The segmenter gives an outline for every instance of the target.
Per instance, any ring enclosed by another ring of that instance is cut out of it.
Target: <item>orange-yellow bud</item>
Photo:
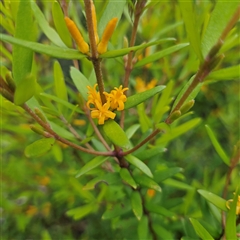
[[[84,40],[79,30],[76,25],[70,18],[66,17],[65,16],[65,21],[68,29],[71,35],[75,41],[77,45],[80,52],[85,53],[89,52],[89,46]]]
[[[95,7],[92,0],[91,1],[91,11],[92,15],[93,27],[94,33],[96,44],[100,43],[99,42],[99,37],[97,31],[97,21]]]
[[[102,54],[106,52],[107,50],[107,46],[108,42],[112,35],[116,26],[118,19],[119,18],[114,18],[110,20],[107,25],[103,33],[102,38],[99,44],[98,45],[97,50],[99,54]]]

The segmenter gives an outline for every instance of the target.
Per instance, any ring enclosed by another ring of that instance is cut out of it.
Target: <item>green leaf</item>
[[[155,156],[160,154],[161,153],[166,151],[166,148],[155,146],[157,147],[153,147],[150,149],[145,150],[144,148],[144,150],[137,153],[136,156],[137,157],[141,158],[142,159],[148,159]]]
[[[49,151],[52,147],[55,141],[55,139],[53,138],[44,138],[39,140],[38,140],[31,144],[26,147],[24,152],[27,157],[36,157],[40,156]]]
[[[131,195],[131,202],[132,210],[134,214],[138,220],[141,220],[143,211],[142,202],[142,200],[139,192],[137,191],[133,191]]]
[[[125,103],[124,109],[128,109],[133,107],[143,102],[152,97],[156,94],[160,92],[164,89],[165,89],[165,86],[157,86],[153,88],[136,94],[128,97],[126,102]]]
[[[135,189],[137,188],[137,184],[136,183],[129,172],[128,169],[124,168],[121,168],[120,172],[120,176],[124,182],[125,182],[131,186],[131,187]]]
[[[106,121],[102,127],[103,130],[106,135],[111,141],[114,144],[125,149],[128,149],[131,145],[128,138],[127,137],[125,133],[121,127],[113,120],[110,119]]]
[[[32,40],[33,36],[33,24],[32,13],[30,3],[30,1],[26,0],[28,1],[20,1],[15,26],[16,26],[15,31],[15,38],[24,39],[30,41],[28,40]],[[14,80],[16,83],[17,86],[24,77],[27,77],[25,76],[31,72],[33,55],[32,51],[28,49],[18,46],[14,46],[13,49],[13,76]],[[4,36],[3,37],[1,33],[0,36],[1,41],[4,41]],[[6,36],[10,38],[14,38],[9,36],[5,35]]]
[[[240,65],[236,65],[231,67],[225,68],[215,71],[212,72],[207,76],[205,81],[204,84],[210,83],[214,83],[219,80],[230,80],[239,79]]]
[[[214,240],[214,239],[209,233],[196,219],[190,218],[190,220],[198,236],[202,239]]]
[[[239,194],[239,190],[237,189],[235,193],[235,195],[233,201],[230,205],[230,209],[227,214],[226,223],[226,239],[237,240],[237,236],[236,219],[236,208],[239,208],[238,203]]]
[[[212,47],[216,44],[227,24],[237,9],[239,2],[237,1],[229,1],[227,5],[226,2],[222,1],[217,1],[214,8],[213,13],[212,11],[211,17],[202,41],[202,52],[204,57],[207,57],[206,56]]]
[[[166,185],[174,187],[180,189],[187,190],[191,190],[195,189],[191,186],[183,182],[180,182],[180,181],[169,178],[165,180],[162,182]]]
[[[43,32],[48,38],[50,40],[56,45],[60,47],[66,47],[66,46],[63,42],[59,36],[53,28],[49,26],[49,24],[45,18],[45,17],[37,5],[34,1],[31,1],[31,4],[32,10],[37,21],[40,27]]]
[[[57,0],[52,3],[52,12],[54,24],[60,37],[65,44],[69,47],[73,46],[72,45],[72,40],[69,32],[64,19],[64,15],[60,6]]]
[[[30,75],[29,75],[22,79],[22,80],[17,86],[14,95],[14,103],[17,105],[21,105],[28,101],[29,99],[33,97],[36,91],[36,80],[34,76]]]
[[[226,202],[226,200],[208,191],[204,190],[198,190],[198,193],[202,195],[205,199],[213,204],[220,209],[224,211],[227,211]]]
[[[137,112],[139,117],[139,121],[141,128],[141,130],[143,133],[149,130],[152,126],[151,120],[150,119],[147,114],[145,110],[145,105],[146,104],[142,103],[138,105],[137,106]]]
[[[114,0],[110,0],[112,1],[108,1],[108,3],[106,7],[98,24],[98,31],[100,39],[101,37],[101,36],[107,24],[112,18],[117,17],[119,21],[123,12],[124,8],[126,4],[126,0],[120,0],[122,1]]]
[[[64,79],[63,73],[60,65],[59,62],[55,61],[54,64],[54,85],[56,96],[60,99],[64,100],[64,101],[68,102],[68,97],[66,85]],[[64,105],[59,104],[59,106],[58,107],[61,113],[64,113],[66,109]]]
[[[198,31],[198,27],[196,23],[196,13],[194,10],[192,1],[188,1],[180,0],[179,2],[178,0],[183,17],[185,25],[185,26],[190,44],[195,52],[199,60],[200,59],[202,62],[203,58],[201,50],[200,35],[200,34]]]
[[[72,141],[76,140],[74,135],[69,131],[57,124],[53,122],[49,121],[48,122],[50,123],[51,127],[53,130],[55,132],[62,137]]]
[[[174,167],[172,168],[171,168],[160,170],[156,170],[154,173],[154,178],[156,182],[161,182],[177,174],[178,173],[183,171],[183,169],[182,168]]]
[[[67,216],[69,216],[73,218],[75,220],[79,220],[81,219],[92,212],[93,211],[94,211],[96,205],[93,201],[92,203],[87,204],[83,206],[72,209],[66,212]]]
[[[151,63],[174,52],[175,52],[188,46],[190,44],[188,43],[183,43],[165,49],[150,55],[151,56],[146,57],[139,61],[134,65],[134,69],[135,68],[141,67],[149,63]]]
[[[171,41],[176,41],[176,39],[174,38],[165,38],[160,40],[147,43],[146,43],[136,46],[125,48],[114,50],[107,51],[107,52],[101,55],[101,58],[113,58],[123,56],[127,54],[132,51],[135,51],[146,48],[147,47],[160,44],[164,42]]]
[[[162,192],[162,190],[160,186],[153,180],[145,175],[136,175],[138,176],[134,176],[135,181],[142,186],[144,186],[151,189],[155,190],[159,192]]]
[[[115,183],[120,183],[121,181],[119,177],[119,174],[117,173],[109,173],[107,174],[106,174],[102,176],[97,177],[91,180],[84,186],[83,185],[83,190],[90,190],[95,189],[95,188],[97,184],[102,182],[108,185],[117,184]]]
[[[139,129],[140,125],[138,124],[133,124],[135,125],[131,125],[126,131],[126,134],[129,140],[132,136],[133,136],[135,132]]]
[[[164,113],[164,111],[163,111],[166,105],[167,106],[169,102],[169,101],[172,91],[174,84],[175,83],[171,80],[170,80],[167,85],[160,97],[158,102],[157,103],[155,109],[154,107],[154,112],[152,112],[154,121],[157,122],[159,122],[161,120],[162,116]]]
[[[212,143],[215,149],[219,156],[223,161],[226,165],[230,166],[230,159],[226,154],[218,141],[210,127],[207,125],[205,125],[205,127]]]
[[[180,99],[181,99],[183,95],[189,87],[193,81],[195,76],[194,74],[188,82],[187,82],[178,95],[175,101],[174,102],[172,109],[173,110],[178,103]],[[190,100],[195,99],[195,98],[199,92],[203,84],[202,82],[198,84],[192,92],[191,92],[182,105]]]
[[[0,33],[0,37],[1,41],[7,42],[16,45],[21,46],[25,48],[29,51],[28,49],[30,49],[36,52],[42,53],[56,58],[65,59],[70,59],[70,60],[74,59],[78,59],[78,60],[86,57],[87,56],[81,53],[77,50],[52,46],[42,44],[34,42],[23,40],[9,36],[5,34]],[[23,65],[23,60],[21,63],[21,68],[24,66],[25,69],[27,65]],[[32,55],[32,51],[30,51],[31,53]],[[21,54],[22,53],[18,54],[21,55]],[[22,58],[21,56],[20,59]]]
[[[80,109],[75,107],[78,107],[78,105],[74,106],[74,105],[59,98],[55,96],[45,93],[40,93],[40,96],[50,99],[56,102],[61,104],[61,105],[65,106],[69,109],[73,110],[79,113],[83,113],[84,112]]]
[[[109,158],[107,157],[102,156],[98,156],[96,157],[90,161],[85,164],[80,170],[76,176],[76,178],[77,178],[83,175],[93,169],[97,167],[103,163]]]
[[[92,86],[91,84],[85,76],[77,69],[73,67],[71,67],[70,72],[71,77],[76,87],[85,100],[87,101],[88,97],[88,91],[87,86]]]
[[[113,204],[109,206],[105,212],[103,213],[102,218],[103,220],[110,219],[120,216],[130,211],[131,210],[131,206],[129,202],[127,201],[123,201],[125,202]]]
[[[181,125],[174,128],[172,128],[170,132],[163,135],[157,140],[157,144],[161,145],[159,144],[167,143],[175,138],[176,138],[181,135],[187,132],[191,129],[197,126],[201,121],[201,119],[200,118],[196,118],[182,124]]]
[[[146,204],[146,209],[150,212],[154,213],[167,217],[171,217],[175,216],[175,213],[174,213],[163,207],[157,204],[151,202]]]
[[[148,224],[148,220],[147,216],[142,216],[141,220],[139,221],[137,230],[138,234],[138,238],[141,239],[148,239],[149,229]]]
[[[153,175],[151,171],[148,167],[147,165],[137,158],[135,156],[131,155],[128,155],[125,157],[127,161],[139,169],[144,173],[151,178],[153,178]]]

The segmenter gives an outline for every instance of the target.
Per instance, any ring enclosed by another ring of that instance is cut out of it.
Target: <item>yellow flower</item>
[[[156,191],[152,189],[148,189],[147,191],[147,195],[151,198],[153,198],[155,196],[156,192]]]
[[[104,93],[109,101],[110,101],[111,105],[110,105],[113,110],[116,109],[119,111],[123,110],[124,108],[124,102],[126,102],[127,98],[124,92],[129,89],[127,88],[122,89],[122,84],[119,88],[115,87],[114,90],[112,90],[110,94],[106,93],[106,92]]]
[[[91,117],[94,118],[98,118],[98,124],[101,125],[105,123],[103,122],[109,118],[114,119],[116,115],[116,114],[109,110],[110,106],[110,102],[108,101],[103,105],[97,100],[95,100],[95,103],[96,109],[93,109],[91,112]]]
[[[100,93],[96,91],[97,84],[96,83],[92,89],[90,86],[87,86],[88,90],[89,90],[88,95],[89,93],[88,97],[87,106],[91,111],[91,109],[95,109],[96,108],[91,108],[90,104],[93,104],[95,107],[95,101],[97,101],[101,103]]]
[[[236,209],[236,215],[240,215],[240,195],[238,195],[238,197]],[[226,206],[229,210],[230,208],[229,203],[234,201],[232,200],[234,199],[231,199],[226,202]]]
[[[156,79],[152,79],[147,85],[140,77],[137,77],[136,80],[136,87],[135,87],[137,91],[137,92],[141,92],[151,89],[155,87],[157,83],[157,80]]]
[[[26,215],[31,216],[33,216],[37,214],[38,212],[38,208],[36,207],[37,206],[29,205],[26,211]]]

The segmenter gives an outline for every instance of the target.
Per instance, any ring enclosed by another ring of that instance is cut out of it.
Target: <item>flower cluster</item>
[[[91,117],[94,118],[98,118],[98,124],[100,125],[104,124],[105,120],[110,119],[108,118],[114,119],[116,115],[113,111],[116,110],[120,111],[125,109],[124,108],[124,103],[126,102],[127,98],[124,92],[129,89],[127,88],[122,88],[122,84],[119,88],[115,87],[110,93],[104,92],[104,94],[106,98],[106,103],[102,104],[100,93],[96,90],[97,86],[97,84],[95,84],[93,88],[89,86],[87,87],[89,91],[88,93],[88,97],[87,106],[91,111]]]
[[[136,80],[136,85],[135,87],[137,92],[141,92],[151,89],[155,87],[157,83],[157,80],[156,79],[152,79],[149,83],[146,84],[142,79],[143,78],[137,77]]]

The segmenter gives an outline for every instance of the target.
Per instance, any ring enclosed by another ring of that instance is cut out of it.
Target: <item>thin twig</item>
[[[87,153],[94,155],[103,156],[115,156],[115,153],[113,152],[100,152],[88,149],[87,149],[69,141],[61,137],[55,132],[52,130],[48,124],[48,123],[43,122],[33,111],[29,108],[27,104],[24,104],[23,107],[43,128],[57,140],[69,146],[84,152]]]
[[[72,126],[64,117],[65,116],[61,115],[60,118],[65,125],[66,125],[70,132],[74,135],[77,140],[81,141],[83,140],[77,132]],[[85,143],[86,147],[89,149],[94,150],[90,144],[89,143]]]
[[[138,1],[135,10],[134,17],[133,28],[130,41],[129,47],[131,47],[135,45],[136,38],[137,32],[138,27],[140,18],[143,11],[144,5],[145,7],[146,1],[144,0],[142,1]],[[133,53],[134,52],[130,51],[127,56],[127,60],[125,66],[125,73],[123,82],[123,86],[124,88],[128,87],[129,83],[130,74],[131,74],[133,68],[132,63],[133,57]],[[120,121],[120,125],[123,129],[124,127],[125,112],[123,111],[121,112]],[[124,93],[127,94],[127,92]]]
[[[96,76],[97,82],[102,103],[103,105],[106,101],[105,95],[103,94],[104,90],[104,84],[102,75],[101,64],[101,59],[98,58],[98,55],[96,42],[95,38],[93,21],[91,7],[91,1],[89,0],[84,0],[86,17],[87,22],[87,26],[89,35],[89,40],[91,51],[91,57],[89,58],[92,62],[94,67],[94,69]]]

